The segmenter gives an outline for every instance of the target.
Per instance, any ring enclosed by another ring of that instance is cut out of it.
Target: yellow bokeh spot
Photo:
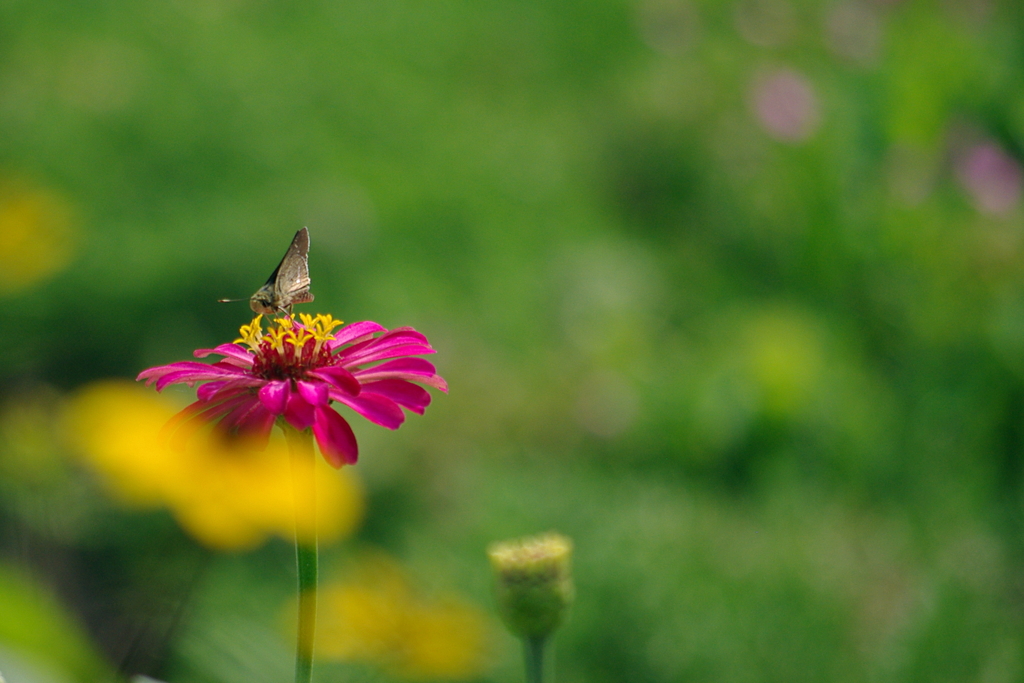
[[[479,611],[458,600],[450,599],[438,603],[420,607],[412,607],[405,615],[405,630],[406,638],[402,655],[394,664],[394,672],[401,677],[414,679],[467,679],[477,677],[481,672],[484,656],[484,643],[486,631],[486,622]]]
[[[325,583],[319,592],[318,632],[314,654],[320,659],[379,665],[395,676],[407,679],[467,679],[477,677],[484,671],[491,630],[490,623],[480,610],[456,598],[426,600],[416,595],[404,573],[394,561],[381,554],[361,562],[346,580]]]
[[[167,507],[186,531],[205,545],[221,549],[254,548],[271,534],[293,540],[298,529],[300,540],[312,539],[314,528],[322,542],[330,542],[353,532],[362,517],[364,506],[362,490],[350,470],[333,471],[321,458],[293,463],[283,438],[273,438],[265,449],[257,450],[240,441],[230,442],[203,432],[195,434],[179,447],[173,447],[161,432],[176,409],[167,399],[128,382],[110,381],[93,384],[77,394],[68,407],[65,424],[72,443],[85,462],[98,471],[116,499],[131,507]],[[317,470],[315,520],[307,515],[296,517],[291,477],[309,478],[296,468],[313,467]]]
[[[18,183],[0,183],[0,292],[10,293],[26,289],[63,268],[70,261],[76,241],[69,210],[65,202],[55,194]]]

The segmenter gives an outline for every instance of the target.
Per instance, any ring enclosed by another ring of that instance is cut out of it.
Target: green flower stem
[[[316,616],[316,594],[318,578],[318,550],[314,524],[310,524],[312,535],[301,532],[299,519],[315,520],[315,456],[312,433],[308,430],[298,431],[283,422],[283,428],[289,445],[292,467],[292,474],[296,521],[296,556],[298,579],[298,619],[295,674],[295,683],[311,683]]]
[[[544,649],[547,638],[543,636],[523,637],[525,666],[526,674],[526,683],[542,683],[544,670]]]

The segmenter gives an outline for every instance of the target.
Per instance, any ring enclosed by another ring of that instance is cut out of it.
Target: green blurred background
[[[395,434],[355,419],[367,515],[357,535],[323,550],[328,568],[368,551],[393,557],[424,597],[452,593],[492,614],[486,547],[491,541],[554,529],[574,538],[577,605],[557,638],[555,667],[561,683],[705,681],[1024,681],[1024,462],[1024,215],[1020,206],[1024,139],[1024,9],[1013,0],[597,0],[276,2],[272,0],[164,0],[149,2],[0,1],[0,400],[0,667],[10,683],[100,680],[114,671],[183,682],[288,681],[290,640],[279,623],[295,578],[289,543],[275,539],[250,552],[213,553],[189,538],[166,511],[122,510],[56,436],[59,408],[75,390],[95,380],[124,377],[232,339],[249,317],[245,304],[216,304],[218,297],[246,297],[262,284],[299,226],[310,227],[313,312],[415,327],[430,338],[451,391]],[[475,681],[521,681],[516,642],[494,623]],[[321,666],[320,681],[403,680],[389,668],[360,662]]]

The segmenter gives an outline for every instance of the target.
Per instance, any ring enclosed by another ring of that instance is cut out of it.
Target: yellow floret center
[[[318,314],[314,317],[302,312],[300,316],[301,324],[290,317],[274,318],[264,334],[262,326],[262,314],[258,315],[248,324],[240,326],[240,337],[233,342],[248,345],[255,353],[268,344],[270,348],[281,353],[288,346],[301,350],[310,339],[315,340],[315,352],[318,352],[325,342],[335,339],[332,333],[335,328],[343,324],[343,321],[334,319],[331,315]]]

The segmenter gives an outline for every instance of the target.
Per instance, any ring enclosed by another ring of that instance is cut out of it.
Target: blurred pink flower
[[[866,67],[877,65],[882,47],[883,31],[883,24],[875,7],[860,0],[850,0],[833,6],[827,13],[825,21],[825,36],[828,47],[837,55],[855,64]]]
[[[752,103],[755,115],[763,128],[773,137],[779,140],[789,142],[800,142],[809,138],[817,129],[820,117],[817,98],[812,86],[806,78],[797,72],[786,69],[779,69],[765,75],[755,81],[752,91]]]
[[[972,198],[979,211],[993,215],[1005,215],[1019,204],[1022,188],[1022,171],[1019,163],[993,142],[982,142],[971,147],[960,157],[957,167],[957,175]]]
[[[208,382],[197,390],[198,401],[186,407],[172,422],[175,428],[214,422],[224,433],[237,433],[265,440],[279,417],[299,431],[310,428],[326,460],[334,467],[356,463],[358,455],[357,441],[347,421],[330,406],[332,402],[342,403],[374,423],[395,430],[404,422],[403,407],[421,415],[432,399],[429,393],[413,381],[447,392],[447,385],[428,360],[411,357],[435,353],[424,335],[408,327],[388,330],[373,321],[354,323],[332,332],[341,323],[328,316],[301,314],[301,324],[289,317],[276,319],[264,335],[260,316],[241,328],[241,338],[230,344],[194,351],[199,359],[215,353],[224,358],[212,364],[183,361],[144,370],[137,379],[155,383],[158,391],[170,384]]]

